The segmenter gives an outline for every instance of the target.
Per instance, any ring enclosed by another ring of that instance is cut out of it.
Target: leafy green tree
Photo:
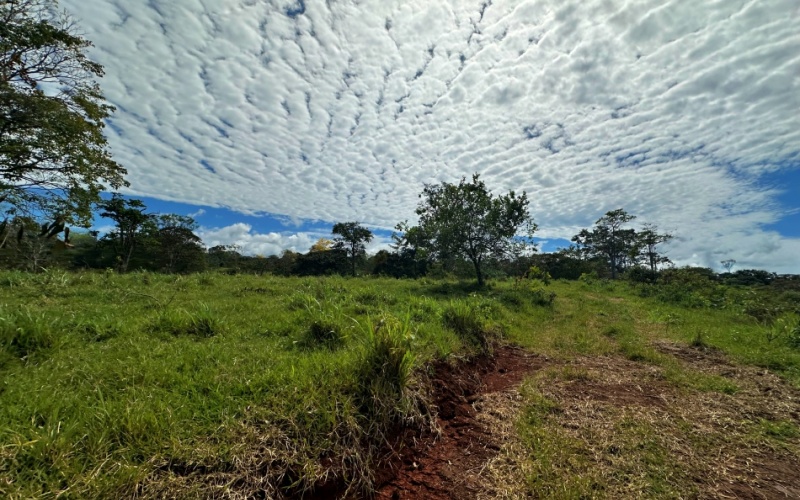
[[[190,272],[199,271],[205,268],[205,252],[203,248],[201,238],[194,233],[197,228],[197,224],[193,218],[174,214],[161,214],[156,217],[157,232],[155,233],[154,246],[158,256],[159,268],[169,273],[180,272]]]
[[[145,213],[146,207],[142,201],[137,199],[126,199],[117,193],[114,193],[111,199],[98,203],[98,207],[102,210],[100,216],[111,219],[115,222],[116,226],[114,231],[106,235],[104,239],[111,244],[115,254],[117,268],[120,273],[127,272],[134,250],[141,244],[144,234],[151,234],[155,232],[156,223],[154,215]]]
[[[92,204],[100,199],[100,192],[108,185],[115,189],[127,184],[123,177],[126,171],[112,159],[103,130],[104,122],[114,110],[107,104],[96,81],[103,73],[103,67],[88,59],[85,53],[92,43],[77,34],[74,23],[66,13],[58,12],[56,0],[1,0],[0,5],[0,204],[7,214],[53,217],[56,213],[70,222],[89,223]]]
[[[622,227],[636,218],[620,208],[609,212],[595,222],[595,226],[592,230],[584,229],[571,240],[576,243],[587,257],[601,257],[605,259],[609,268],[612,279],[616,279],[619,271],[625,269],[627,265],[637,253],[636,248],[635,230]]]
[[[472,263],[479,286],[484,286],[483,264],[489,259],[518,254],[523,246],[529,244],[536,227],[528,212],[528,200],[525,192],[518,196],[512,191],[505,195],[495,197],[488,190],[478,174],[474,174],[470,183],[464,178],[457,184],[446,183],[425,185],[416,213],[419,217],[419,233],[431,254],[441,260],[453,258],[463,258]]]
[[[414,278],[425,275],[427,271],[429,255],[426,249],[428,239],[419,226],[410,226],[407,221],[396,224],[392,237],[393,242],[390,246],[395,252],[391,253],[387,252],[376,261],[373,271],[376,274],[383,274],[395,277],[410,277]]]
[[[356,276],[356,263],[358,258],[364,256],[366,252],[365,244],[369,242],[373,239],[373,235],[370,230],[362,226],[357,222],[345,222],[343,223],[337,223],[333,226],[332,233],[338,237],[334,238],[336,248],[341,248],[345,249],[351,261],[352,276]]]
[[[344,248],[334,248],[329,250],[315,251],[312,250],[305,254],[297,254],[290,273],[303,276],[316,275],[346,274],[349,270],[348,254]]]

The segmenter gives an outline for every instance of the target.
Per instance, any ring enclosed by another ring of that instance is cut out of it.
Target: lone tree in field
[[[528,200],[525,192],[518,196],[512,191],[505,195],[495,197],[488,190],[484,182],[479,179],[479,174],[474,174],[470,183],[464,178],[457,184],[446,183],[425,185],[416,213],[419,217],[419,233],[425,236],[424,241],[431,255],[439,258],[460,257],[467,259],[473,264],[479,287],[485,285],[482,267],[486,260],[510,255],[524,244],[523,240],[517,237],[521,231],[528,241],[536,228],[528,212]]]
[[[41,215],[70,222],[86,224],[91,219],[91,205],[100,200],[99,194],[107,185],[115,189],[127,184],[123,177],[126,171],[112,159],[103,132],[104,122],[114,110],[107,104],[96,81],[103,73],[102,66],[88,59],[85,53],[92,44],[80,36],[70,16],[57,10],[57,0],[0,0],[0,207],[6,216]]]
[[[357,259],[366,253],[365,244],[369,242],[373,239],[373,235],[371,231],[355,222],[345,222],[343,223],[338,223],[333,226],[332,233],[338,237],[334,238],[336,248],[344,248],[351,260],[352,270],[352,275],[356,276],[356,265]]]

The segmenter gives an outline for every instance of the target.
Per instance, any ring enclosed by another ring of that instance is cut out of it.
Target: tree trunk
[[[480,263],[479,260],[475,259],[471,259],[475,269],[478,284],[479,288],[484,286],[484,278],[480,267]]]

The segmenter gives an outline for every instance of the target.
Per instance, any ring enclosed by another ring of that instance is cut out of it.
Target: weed
[[[701,330],[697,330],[693,338],[690,343],[691,346],[697,348],[705,348],[709,347],[705,339],[705,333]]]
[[[348,336],[348,331],[354,327],[354,322],[344,314],[340,306],[330,306],[326,309],[314,299],[306,311],[306,316],[308,323],[308,327],[303,338],[297,343],[302,347],[307,348],[326,347],[333,350],[344,345]]]
[[[762,418],[757,421],[757,426],[761,434],[780,441],[784,441],[800,437],[800,428],[795,422],[786,420],[776,421],[767,420]]]

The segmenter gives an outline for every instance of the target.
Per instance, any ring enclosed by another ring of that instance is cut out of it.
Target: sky
[[[153,211],[194,214],[206,245],[237,244],[247,253],[269,255],[287,249],[305,251],[337,221],[358,221],[377,231],[373,249],[383,246],[396,222],[415,219],[414,211],[425,183],[453,182],[477,172],[495,193],[526,191],[545,251],[568,245],[570,237],[618,207],[676,237],[665,250],[676,264],[720,268],[720,260],[736,259],[736,268],[760,268],[782,273],[800,273],[800,4],[795,0],[160,0],[60,0],[95,46],[89,55],[106,67],[101,85],[109,102],[118,108],[106,129],[115,159],[128,169],[129,195],[142,198]]]

